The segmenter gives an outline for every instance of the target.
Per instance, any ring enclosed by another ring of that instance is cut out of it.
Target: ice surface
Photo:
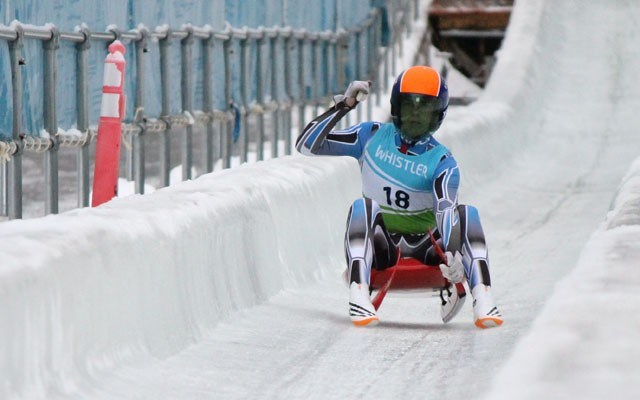
[[[380,310],[381,323],[373,329],[355,329],[347,317],[347,291],[340,277],[344,264],[341,244],[347,207],[359,193],[357,166],[351,159],[289,157],[213,174],[143,196],[130,196],[99,207],[48,217],[0,224],[0,397],[45,398],[406,398],[569,399],[634,398],[640,395],[637,334],[640,328],[639,221],[640,136],[637,132],[637,112],[640,108],[640,49],[637,45],[640,4],[632,2],[529,1],[518,1],[492,78],[479,101],[466,108],[452,108],[438,136],[458,159],[463,177],[460,200],[479,207],[490,250],[494,296],[507,322],[500,328],[481,332],[473,326],[469,304],[450,325],[440,323],[437,299],[428,294],[390,295]],[[412,65],[412,50],[418,49],[419,28],[408,38],[399,67]],[[386,98],[374,111],[375,119],[385,119]]]

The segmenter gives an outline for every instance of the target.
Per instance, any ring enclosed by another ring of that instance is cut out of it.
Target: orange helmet
[[[435,69],[427,66],[413,66],[403,71],[396,79],[393,86],[390,102],[392,119],[403,140],[411,143],[426,139],[434,133],[440,126],[445,116],[449,101],[448,90],[446,83]]]

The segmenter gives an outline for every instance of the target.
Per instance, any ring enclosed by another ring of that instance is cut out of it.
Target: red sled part
[[[451,285],[442,275],[439,266],[427,265],[413,258],[400,258],[396,265],[381,271],[372,269],[371,274],[370,285],[371,291],[378,290],[372,302],[377,311],[388,291],[393,290],[434,289],[443,289]],[[466,292],[462,283],[455,284],[459,297],[464,297]]]

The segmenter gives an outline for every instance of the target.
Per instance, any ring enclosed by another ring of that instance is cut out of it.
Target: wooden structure
[[[495,60],[494,54],[500,47],[508,24],[514,0],[433,0],[428,12],[431,40],[434,46],[440,50],[451,54],[451,63],[464,74],[481,86],[485,85]]]

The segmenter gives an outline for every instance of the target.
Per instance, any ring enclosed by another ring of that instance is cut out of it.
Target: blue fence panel
[[[157,0],[138,1],[128,0],[113,0],[107,8],[102,1],[70,0],[51,2],[36,2],[32,0],[19,0],[0,3],[0,13],[6,26],[16,19],[25,24],[41,26],[52,22],[59,31],[71,32],[84,25],[93,32],[104,32],[110,29],[125,31],[144,25],[152,32],[164,24],[172,29],[181,29],[186,23],[201,27],[207,25],[217,32],[223,30],[226,22],[237,29],[246,26],[253,28],[283,26],[315,32],[351,27],[365,19],[370,11],[370,0],[337,1],[331,0],[312,2],[300,0],[183,0],[179,1]],[[43,129],[42,74],[42,45],[40,41],[27,40],[23,53],[26,65],[23,70],[24,90],[24,132],[38,137]],[[59,126],[65,129],[75,126],[75,52],[73,43],[61,42],[57,54],[57,117]],[[93,125],[98,121],[101,98],[102,62],[106,53],[107,43],[94,43],[90,51],[89,78],[89,115]],[[222,49],[218,44],[214,61],[214,107],[225,109]],[[127,57],[130,61],[126,77],[127,117],[133,117],[136,85],[134,77],[135,59],[135,45],[127,44]],[[145,114],[159,115],[162,108],[160,79],[152,79],[145,83]],[[180,71],[180,41],[175,39],[169,49],[174,55],[170,64],[171,93],[179,93]],[[159,46],[158,40],[150,40],[148,44],[150,59],[145,68],[154,77],[160,77]],[[7,56],[0,57],[0,91],[9,99],[11,75]],[[9,103],[0,110],[0,139],[10,140],[12,107]],[[239,43],[233,43],[234,53],[231,58],[233,74],[233,99],[239,102]],[[193,45],[195,82],[201,83],[201,46]],[[311,67],[307,64],[304,90],[307,100],[313,95],[311,86],[319,78],[311,76]],[[182,110],[181,96],[171,96],[170,111],[175,114]],[[284,76],[277,86],[276,101],[285,99]],[[312,58],[310,42],[304,41],[304,62],[310,64]],[[256,53],[252,50],[249,74],[257,77]],[[193,102],[196,109],[201,108],[203,90],[195,90]],[[263,61],[261,75],[267,79],[271,76],[271,63]],[[257,85],[269,82],[253,82],[249,90],[250,102],[255,101]],[[350,54],[346,75],[348,79],[354,78],[352,63],[356,55]],[[298,49],[291,46],[291,71],[295,71]],[[299,79],[291,79],[291,90],[299,93]],[[328,85],[334,92],[337,76],[333,75],[328,79]],[[264,40],[265,55],[269,54],[269,40]],[[277,74],[282,74],[284,66],[280,65]],[[1,51],[6,55],[6,47]],[[330,72],[323,69],[319,73]]]
[[[223,30],[225,26],[225,0],[184,0],[178,1],[148,0],[146,1],[130,1],[128,29],[135,29],[141,24],[153,32],[164,26],[174,30],[181,30],[185,24],[201,27],[208,25],[212,30],[219,31]],[[145,83],[145,114],[150,115],[161,115],[162,101],[160,81],[160,48],[158,40],[150,40],[148,44],[150,59],[146,68],[151,74],[147,76],[159,77]],[[174,94],[180,92],[180,40],[173,39],[169,51],[173,54],[170,65],[171,75],[171,89]],[[181,109],[181,100],[180,96],[173,95],[170,102],[170,109],[172,113],[178,113]],[[193,44],[193,54],[198,58],[193,65],[200,66],[202,61],[200,46]],[[220,72],[215,75],[217,86],[223,85],[224,77]],[[194,104],[202,104],[202,94],[201,90],[196,93]],[[223,64],[218,61],[214,71],[223,71]],[[128,114],[133,111],[133,102],[129,101]],[[129,88],[135,87],[134,82],[127,82]],[[129,99],[133,99],[132,93],[128,93]],[[225,102],[220,102],[217,106],[221,106]],[[193,76],[198,77],[198,73]]]
[[[49,2],[42,2],[30,0],[17,0],[12,2],[0,2],[0,13],[4,24],[8,25],[15,19],[25,24],[41,26],[51,22],[61,31],[72,31],[83,23],[95,31],[104,30],[109,23],[125,27],[128,22],[128,0],[112,0],[107,8],[103,2],[94,1],[72,0]],[[24,89],[24,116],[23,121],[25,133],[38,136],[43,128],[42,73],[42,45],[41,41],[25,40],[23,54],[25,65],[23,69]],[[75,122],[75,88],[74,84],[75,68],[75,54],[72,44],[61,42],[57,55],[58,68],[57,77],[57,116],[61,127],[70,128]],[[3,138],[11,136],[11,120],[12,106],[9,102],[0,112],[0,134]],[[3,87],[10,84],[11,80],[8,58],[3,57],[0,61],[3,74],[0,78]],[[92,63],[91,69],[96,71],[90,82],[101,81],[102,69],[100,64]],[[90,101],[94,105],[91,110],[99,110],[100,94]],[[106,45],[99,53],[105,58]]]
[[[280,155],[279,144],[284,141],[284,154],[291,152],[292,114],[303,124],[305,105],[324,106],[330,95],[342,92],[350,80],[372,78],[378,66],[371,65],[375,48],[371,31],[381,27],[379,19],[371,19],[373,8],[380,6],[381,0],[326,0],[311,2],[300,0],[179,0],[113,1],[106,7],[100,1],[62,0],[36,6],[33,0],[0,3],[2,42],[7,42],[0,50],[0,95],[13,100],[12,69],[21,80],[21,90],[15,93],[21,108],[16,114],[20,119],[20,126],[13,127],[14,111],[10,100],[0,110],[0,155],[6,160],[13,156],[17,163],[9,165],[9,178],[1,176],[0,183],[16,189],[7,196],[14,205],[19,201],[21,151],[45,152],[47,175],[47,212],[57,212],[57,147],[79,148],[78,178],[79,204],[87,205],[90,152],[87,145],[94,137],[100,111],[103,65],[108,45],[115,37],[125,43],[127,62],[125,92],[127,98],[123,138],[132,146],[127,153],[127,177],[136,179],[136,192],[142,193],[145,177],[144,137],[151,132],[161,133],[160,141],[153,140],[160,153],[160,185],[168,185],[170,168],[182,162],[184,179],[191,179],[193,124],[199,124],[198,134],[206,137],[206,171],[211,171],[216,160],[223,160],[222,167],[231,166],[231,158],[240,155],[240,162],[248,161],[249,143],[259,159],[263,159],[264,144],[269,141],[271,158]],[[78,127],[82,135],[59,135],[49,141],[41,137]],[[25,63],[10,65],[10,56],[21,56]],[[12,140],[12,131],[29,135],[23,140]],[[177,158],[168,149],[179,144],[181,151]],[[0,198],[0,214],[6,213],[4,200]],[[19,217],[20,209],[14,206],[12,217]],[[55,90],[49,84],[56,76]],[[15,20],[20,21],[12,28],[7,26]],[[239,141],[231,143],[231,136]]]
[[[134,3],[129,0],[110,0],[107,5],[101,1],[72,0],[50,1],[18,0],[0,2],[0,13],[3,22],[6,26],[14,20],[18,20],[26,24],[41,26],[47,23],[54,23],[61,31],[71,31],[80,24],[85,23],[92,29],[101,29],[108,24],[115,24],[122,27],[128,27],[129,3]]]

